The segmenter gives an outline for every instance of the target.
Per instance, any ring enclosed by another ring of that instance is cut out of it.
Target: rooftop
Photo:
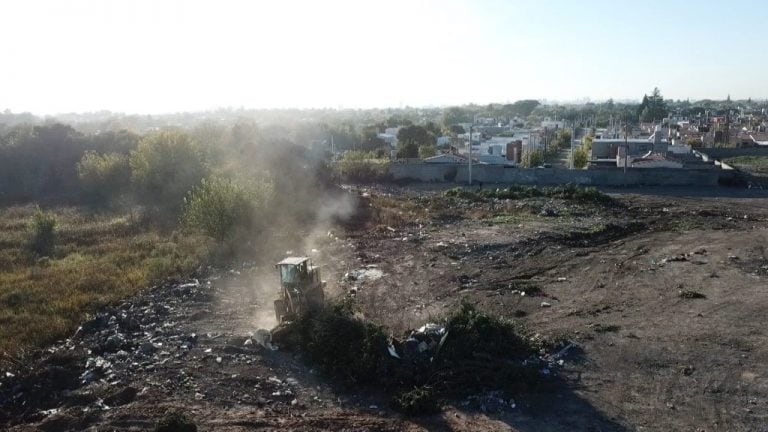
[[[288,257],[276,264],[279,265],[298,265],[308,260],[310,258],[308,257]]]

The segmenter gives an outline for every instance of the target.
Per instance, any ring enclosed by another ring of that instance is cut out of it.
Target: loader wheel
[[[285,304],[284,300],[279,299],[274,301],[274,305],[276,317],[278,324],[282,323],[283,317],[286,315]]]
[[[324,307],[325,303],[325,298],[323,290],[318,290],[313,293],[309,299],[309,308],[314,311],[320,310]]]

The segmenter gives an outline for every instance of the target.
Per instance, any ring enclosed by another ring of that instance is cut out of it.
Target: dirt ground
[[[574,344],[557,373],[557,385],[536,393],[514,396],[515,403],[499,410],[484,410],[459,399],[435,415],[408,419],[389,409],[387,400],[375,389],[344,389],[331,383],[294,353],[268,350],[256,343],[256,331],[272,323],[270,289],[278,283],[269,265],[250,263],[231,269],[206,271],[194,281],[173,281],[114,307],[85,325],[78,334],[0,375],[0,427],[15,431],[40,430],[147,430],[169,409],[183,409],[202,430],[350,430],[678,431],[759,431],[768,423],[768,335],[765,318],[768,307],[768,196],[703,191],[621,191],[613,195],[619,203],[611,207],[545,198],[476,201],[444,197],[441,190],[382,188],[353,189],[363,197],[354,223],[316,232],[307,253],[321,267],[332,298],[353,293],[364,318],[389,327],[396,336],[436,319],[459,302],[468,301],[487,311],[521,321],[544,337],[561,339]],[[262,262],[279,259],[287,248]]]

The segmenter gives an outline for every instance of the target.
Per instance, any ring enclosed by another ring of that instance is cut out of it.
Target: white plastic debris
[[[265,348],[271,350],[277,350],[277,347],[273,346],[271,342],[272,338],[271,332],[266,329],[258,329],[254,335],[255,342]]]
[[[390,344],[388,347],[388,351],[390,355],[391,356],[398,359],[402,359],[401,358],[396,351],[394,345]]]
[[[433,323],[427,323],[415,331],[418,333],[426,333],[424,334],[433,333],[440,335],[445,334],[445,327],[439,324]]]

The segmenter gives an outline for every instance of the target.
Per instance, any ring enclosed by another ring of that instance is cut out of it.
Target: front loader
[[[278,323],[293,320],[304,313],[322,308],[325,302],[324,288],[326,283],[321,280],[318,267],[312,265],[310,258],[306,257],[289,257],[276,264],[280,277],[281,286],[279,298],[274,301],[275,312]]]

